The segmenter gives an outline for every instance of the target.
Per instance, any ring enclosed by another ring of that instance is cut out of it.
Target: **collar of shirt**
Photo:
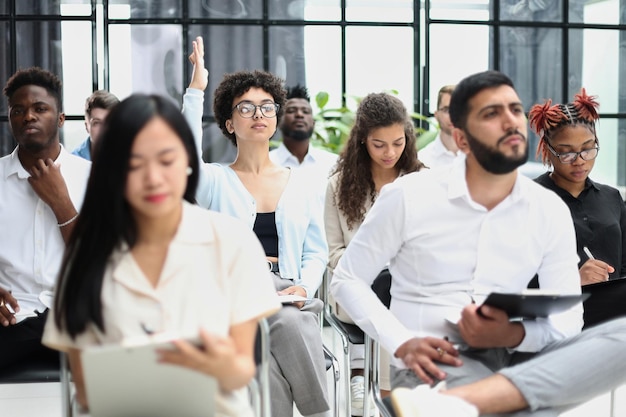
[[[30,173],[23,167],[19,159],[18,154],[19,146],[17,146],[10,155],[10,162],[5,166],[5,170],[3,174],[3,178],[7,178],[12,175],[17,175],[21,179],[26,179],[30,177]],[[60,152],[58,156],[54,162],[62,164],[67,157],[68,153],[65,149],[61,143],[60,146]]]
[[[292,154],[282,142],[277,149],[272,151],[274,158],[273,157],[274,162],[282,166],[289,167],[296,167],[303,166],[311,164],[315,164],[316,158],[313,151],[313,147],[309,144],[307,152],[301,164],[297,157]]]
[[[457,158],[452,164],[450,168],[450,178],[448,192],[448,198],[451,200],[458,198],[465,198],[470,204],[482,207],[484,210],[484,207],[475,203],[471,197],[467,184],[466,177],[466,162],[465,158]],[[527,180],[532,182],[518,172],[515,183],[511,192],[498,206],[501,206],[508,201],[507,205],[515,202],[524,197],[523,191],[522,193],[523,185]]]

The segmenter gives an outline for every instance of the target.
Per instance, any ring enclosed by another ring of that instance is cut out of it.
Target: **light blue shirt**
[[[72,154],[80,157],[86,160],[91,161],[91,142],[90,137],[86,137],[88,138],[79,145],[71,152]]]
[[[307,297],[313,297],[321,283],[328,256],[328,250],[324,232],[322,214],[318,207],[315,194],[310,192],[313,185],[309,179],[297,170],[292,170],[287,185],[280,198],[276,210],[276,225],[279,241],[279,261],[280,277],[294,281],[294,285],[302,286],[307,291]],[[235,172],[229,167],[214,163],[201,163],[199,184],[196,197],[200,206],[228,214],[243,220],[252,230],[257,214],[256,201],[243,184]],[[203,91],[187,89],[184,99],[183,112],[194,134],[199,155],[201,155],[202,130],[201,121],[203,106]]]

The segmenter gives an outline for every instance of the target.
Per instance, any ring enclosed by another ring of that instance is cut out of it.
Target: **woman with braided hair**
[[[553,169],[538,177],[535,181],[556,192],[570,208],[575,227],[579,260],[579,269],[582,285],[605,281],[626,275],[626,206],[618,190],[612,187],[592,181],[589,177],[600,149],[596,129],[596,123],[599,118],[597,110],[599,106],[595,96],[588,96],[584,88],[575,97],[573,102],[565,104],[553,104],[550,99],[543,104],[536,104],[530,110],[529,115],[531,128],[540,136],[537,152],[544,164]]]

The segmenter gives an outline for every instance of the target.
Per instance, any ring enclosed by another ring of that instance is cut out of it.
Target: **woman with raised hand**
[[[179,109],[167,99],[152,95],[132,95],[113,108],[108,117],[93,165],[83,205],[64,257],[53,310],[46,325],[42,343],[68,353],[79,404],[88,408],[80,357],[81,350],[94,345],[120,344],[129,339],[150,341],[152,336],[147,333],[177,335],[173,349],[159,354],[162,362],[186,367],[215,377],[220,388],[216,401],[218,416],[252,416],[252,411],[245,387],[255,374],[254,341],[259,318],[272,315],[280,306],[270,281],[262,274],[267,269],[263,252],[258,240],[242,222],[225,215],[205,210],[194,204],[199,171],[198,158],[192,133]],[[182,340],[188,338],[200,339],[202,349]]]
[[[374,93],[366,96],[360,103],[356,113],[355,122],[347,142],[340,156],[334,173],[330,178],[326,193],[324,221],[329,250],[329,277],[349,243],[366,216],[382,187],[404,174],[419,170],[423,165],[418,161],[412,120],[400,99],[387,93]],[[351,365],[351,411],[354,416],[363,416],[364,386],[364,351],[363,346],[350,345]],[[380,386],[384,390],[390,390],[388,362],[384,353],[381,358]],[[386,286],[387,297],[390,278],[387,271],[383,271],[373,286]],[[340,320],[353,323],[339,305],[334,305],[334,310]],[[385,302],[389,307],[389,298]]]
[[[196,196],[200,205],[244,220],[255,233],[263,246],[266,258],[265,276],[270,275],[279,295],[300,297],[268,318],[271,344],[270,385],[272,417],[292,417],[294,401],[302,416],[330,416],[325,361],[319,318],[323,306],[320,300],[313,298],[321,283],[328,255],[319,200],[312,191],[315,187],[306,176],[306,171],[293,170],[276,165],[269,159],[269,141],[276,131],[281,116],[286,94],[282,80],[271,73],[257,70],[226,74],[215,91],[214,102],[215,119],[225,137],[237,147],[237,156],[231,164],[201,163],[200,185]],[[196,144],[200,150],[202,105],[194,102],[186,110],[186,117],[195,130]],[[197,54],[195,61],[196,67],[203,67],[202,54]]]
[[[571,103],[561,104],[553,104],[551,100],[533,106],[529,113],[531,127],[540,137],[536,155],[541,155],[543,163],[552,169],[534,180],[557,193],[569,207],[575,226],[581,285],[585,285],[626,276],[626,206],[618,190],[610,186],[592,181],[589,177],[600,149],[599,142],[596,132],[596,122],[600,119],[597,110],[599,104],[594,96],[589,96],[583,87]]]

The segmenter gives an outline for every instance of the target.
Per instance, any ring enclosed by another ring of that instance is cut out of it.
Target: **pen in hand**
[[[590,251],[586,246],[583,246],[583,250],[584,252],[587,256],[589,260],[594,260],[595,258]]]

